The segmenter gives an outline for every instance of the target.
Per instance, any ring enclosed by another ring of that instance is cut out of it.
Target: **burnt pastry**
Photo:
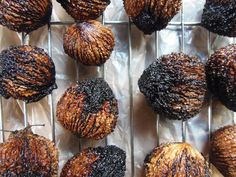
[[[57,177],[58,169],[58,151],[53,142],[52,142],[46,138],[32,133],[30,127],[26,127],[28,128],[22,130],[13,132],[5,143],[0,143],[0,176],[5,177]]]
[[[186,143],[169,143],[167,144],[163,144],[159,147],[155,148],[149,155],[148,154],[145,160],[145,177],[154,177],[165,176],[180,177],[178,176],[185,177],[210,177],[210,170],[209,170],[207,161],[204,158],[197,150],[190,145]]]
[[[60,177],[123,177],[125,176],[126,164],[126,156],[125,152],[121,149],[115,146],[107,146],[105,147],[89,148],[84,150],[80,153],[76,155],[67,162],[63,168]]]
[[[38,101],[47,95],[51,93],[53,89],[57,88],[55,81],[55,67],[53,61],[47,53],[42,49],[37,47],[26,45],[17,46],[4,50],[0,53],[0,94],[5,98],[14,97],[12,98],[22,100],[28,103],[30,102],[34,102]]]
[[[58,120],[61,123],[63,127],[69,130],[80,138],[101,139],[105,137],[113,131],[116,125],[117,120],[118,116],[118,106],[117,101],[111,89],[107,83],[101,78],[96,78],[96,79],[80,81],[68,88],[64,94],[60,99],[57,105],[57,112],[56,112]]]
[[[152,107],[157,113],[162,114],[166,116],[170,119],[181,120],[185,120],[193,117],[200,112],[204,101],[204,97],[206,92],[206,82],[205,75],[204,66],[200,59],[196,57],[189,56],[183,53],[171,53],[173,54],[163,56],[158,59],[154,62],[144,71],[139,80],[138,83],[140,91],[142,92]]]
[[[236,155],[235,157],[236,151],[236,125],[229,125],[231,126],[226,126],[214,132],[211,140],[210,159],[211,163],[225,176],[230,177],[235,177],[236,175]]]
[[[203,11],[202,20],[201,22],[203,27],[204,27],[210,31],[220,35],[231,37],[236,37],[236,1],[234,0],[207,0]]]
[[[151,1],[139,0],[133,1],[135,0],[124,0],[124,6],[126,11],[128,15],[136,26],[142,31],[146,34],[150,34],[156,31],[159,31],[165,28],[171,20],[178,12],[180,9],[182,3],[181,0],[171,0],[173,1],[165,0],[155,0]]]
[[[64,45],[65,54],[66,52],[69,56],[85,65],[93,65],[98,66],[103,64],[109,59],[112,52],[115,44],[114,40],[114,36],[110,28],[107,27],[103,25],[99,22],[97,21],[91,20],[89,21],[76,24],[75,24],[69,27],[64,35]]]
[[[206,72],[207,84],[209,89],[213,94],[215,96],[229,109],[233,111],[236,111],[236,44],[234,44],[219,49],[212,55],[211,56],[207,62],[205,67]]]
[[[1,1],[0,2],[0,24],[12,30],[19,32],[24,32],[28,33],[37,29],[49,23],[51,17],[52,9],[52,4],[51,0],[36,0],[38,1],[30,0],[26,0],[22,1],[18,0],[3,0]]]
[[[57,2],[59,2],[69,15],[70,15],[76,20],[82,22],[82,21],[93,20],[99,17],[105,11],[106,7],[110,4],[110,0],[57,0]]]

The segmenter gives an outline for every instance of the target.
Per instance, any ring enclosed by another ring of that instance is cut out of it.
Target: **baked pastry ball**
[[[121,149],[115,146],[107,146],[105,147],[89,148],[84,150],[80,153],[76,155],[67,162],[63,168],[60,177],[123,177],[125,176],[126,166],[126,156],[125,152]]]
[[[215,96],[229,109],[233,111],[236,111],[236,44],[234,44],[219,49],[210,57],[206,64],[206,70],[207,84],[209,89],[213,94]]]
[[[55,67],[53,61],[47,53],[42,49],[37,47],[26,45],[18,46],[7,48],[9,49],[3,50],[0,54],[0,94],[5,98],[14,97],[12,98],[22,100],[28,103],[30,102],[34,102],[38,101],[47,95],[51,93],[53,89],[57,88],[55,81]]]
[[[226,126],[214,132],[211,140],[210,159],[211,163],[226,177],[235,177],[236,175],[236,125],[229,125],[231,126]]]
[[[69,15],[71,15],[75,20],[79,21],[83,21],[92,20],[97,18],[105,11],[106,7],[110,4],[110,0],[57,0],[57,2],[59,2]]]
[[[52,4],[51,0],[22,0],[24,1],[18,0],[1,0],[0,3],[0,24],[12,30],[19,32],[24,32],[28,33],[37,29],[49,23],[51,17],[52,9]]]
[[[114,40],[114,36],[110,28],[107,27],[103,25],[99,22],[97,21],[91,20],[89,21],[75,24],[69,27],[64,35],[64,40],[63,44],[66,55],[67,54],[74,59],[80,62],[85,65],[93,65],[98,66],[103,64],[109,59],[112,52],[115,44]]]
[[[190,145],[186,143],[169,143],[167,144],[163,144],[159,147],[155,148],[149,155],[148,154],[145,160],[145,177],[160,177],[165,176],[180,177],[210,177],[210,170],[209,170],[207,161],[204,158],[197,150]]]
[[[236,37],[236,1],[234,0],[207,0],[203,11],[202,20],[202,26],[209,30],[210,31],[220,35],[231,37]]]
[[[117,120],[118,116],[118,104],[116,99],[111,89],[107,83],[101,78],[97,78],[95,79],[80,81],[68,88],[64,95],[60,99],[57,105],[57,112],[56,112],[58,120],[62,125],[65,128],[69,130],[80,138],[101,139],[105,137],[113,131],[116,125]]]
[[[124,0],[124,5],[126,12],[133,22],[140,30],[144,32],[144,34],[150,34],[156,31],[159,31],[165,28],[172,19],[178,12],[180,10],[181,4],[181,0],[170,0],[172,1],[166,0],[155,0],[151,1],[139,0],[133,1],[135,0]]]
[[[193,117],[200,112],[204,101],[204,97],[206,92],[206,82],[205,75],[204,66],[200,59],[196,57],[189,56],[183,53],[171,53],[173,54],[163,56],[158,59],[154,62],[144,71],[139,80],[138,83],[140,91],[142,92],[152,107],[157,113],[162,114],[166,116],[170,119],[181,120],[185,120]]]
[[[0,143],[0,176],[5,177],[57,177],[58,171],[58,150],[55,146],[53,142],[52,142],[46,138],[32,133],[30,127],[26,127],[28,128],[22,130],[13,132],[5,143]]]

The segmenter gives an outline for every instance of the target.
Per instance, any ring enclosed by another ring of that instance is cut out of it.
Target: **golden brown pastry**
[[[181,6],[181,0],[151,0],[153,1],[147,0],[124,0],[124,6],[126,11],[128,15],[136,26],[142,31],[146,34],[150,34],[154,32],[155,31],[159,31],[165,28],[171,20],[178,12]]]
[[[57,177],[58,169],[58,151],[54,144],[49,140],[41,136],[32,133],[30,127],[26,127],[28,128],[22,130],[13,132],[5,143],[0,143],[0,176],[3,177]]]
[[[167,144],[162,144],[160,147],[156,148],[146,157],[145,162],[145,177],[165,177],[163,176],[170,177],[210,177],[210,171],[208,167],[208,163],[200,153],[190,145],[186,143],[169,143]]]
[[[55,81],[55,67],[53,61],[50,57],[44,50],[40,48],[27,45],[11,47],[9,49],[3,50],[0,54],[0,93],[3,97],[7,98],[12,97],[16,99],[22,100],[28,103],[31,102],[35,102],[41,99],[52,92],[53,89],[57,88]]]
[[[211,142],[210,160],[213,165],[226,177],[235,177],[236,175],[236,125],[232,125],[230,126],[226,126],[220,129],[213,133],[212,139]]]
[[[88,80],[81,81],[74,84],[68,89],[60,99],[57,105],[57,116],[58,120],[63,126],[65,128],[82,138],[101,139],[111,133],[115,128],[118,116],[118,107],[117,102],[111,89],[107,83],[101,78],[96,79]]]
[[[109,59],[114,47],[114,36],[110,28],[107,27],[103,25],[99,22],[97,21],[91,20],[89,21],[76,24],[75,24],[69,27],[64,35],[64,49],[67,54],[74,59],[86,65],[101,65],[107,61]]]
[[[215,96],[229,109],[233,111],[236,111],[236,44],[234,44],[219,49],[215,51],[215,52],[209,59],[206,64],[206,70],[207,84],[209,89],[213,94]]]
[[[138,83],[140,90],[145,96],[151,105],[154,111],[165,116],[170,119],[181,120],[185,120],[193,117],[200,112],[204,101],[204,97],[206,92],[206,83],[204,65],[199,58],[195,57],[189,56],[183,53],[171,53],[173,54],[163,56],[158,59],[154,62],[144,71],[139,80]]]
[[[52,10],[52,4],[51,0],[1,0],[0,3],[0,24],[7,27],[12,30],[19,32],[26,32],[28,33],[41,27],[45,25],[50,21]]]
[[[70,15],[76,20],[81,22],[82,21],[92,20],[98,18],[103,12],[110,3],[110,0],[57,0],[57,2],[59,2],[69,15]]]
[[[126,156],[125,152],[121,149],[115,146],[107,146],[105,147],[89,148],[84,150],[80,153],[76,155],[67,162],[63,168],[60,177],[123,177],[125,176],[126,164]]]

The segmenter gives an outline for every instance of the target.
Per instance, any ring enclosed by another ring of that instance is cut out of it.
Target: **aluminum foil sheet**
[[[175,16],[170,25],[165,29],[152,35],[146,36],[133,25],[128,23],[128,18],[124,10],[122,0],[113,0],[104,13],[104,21],[106,25],[111,27],[115,35],[115,49],[109,61],[102,67],[88,67],[78,64],[64,53],[63,46],[63,34],[68,26],[73,20],[55,0],[53,2],[54,7],[51,22],[51,35],[47,26],[41,28],[26,37],[26,43],[40,47],[49,50],[51,46],[52,56],[56,66],[58,89],[54,91],[52,95],[53,103],[53,110],[55,122],[54,128],[51,117],[50,96],[38,102],[27,105],[27,116],[29,124],[45,124],[45,127],[34,127],[33,131],[48,138],[52,139],[55,127],[55,142],[60,151],[60,170],[68,159],[85,147],[94,146],[105,145],[106,140],[96,141],[81,140],[64,129],[57,121],[55,116],[56,104],[59,99],[64,92],[73,82],[87,78],[99,77],[103,76],[104,69],[104,77],[111,87],[119,103],[119,118],[117,126],[114,132],[107,139],[107,144],[114,144],[125,150],[127,154],[127,166],[126,177],[134,176],[139,177],[143,177],[143,162],[146,155],[148,153],[160,143],[178,141],[182,141],[183,135],[182,122],[169,120],[155,114],[148,105],[144,97],[140,92],[138,87],[137,82],[144,69],[155,60],[157,56],[183,50],[185,53],[198,56],[205,62],[210,54],[219,48],[233,42],[232,38],[221,37],[214,34],[209,35],[208,31],[201,27],[199,25],[205,0],[184,0],[183,12],[181,17],[181,12]],[[209,128],[213,131],[225,125],[233,123],[234,113],[228,110],[214,97],[211,102],[210,94],[200,114],[186,122],[186,141],[195,147],[207,157],[208,153],[208,148]],[[6,100],[2,98],[3,112],[3,125],[5,130],[14,130],[24,127],[24,106],[22,102],[11,99]],[[1,50],[13,45],[18,45],[22,43],[21,38],[21,34],[16,33],[0,26],[0,46]],[[213,167],[213,177],[221,176]],[[185,24],[184,29],[184,36],[181,26],[181,21]],[[209,120],[211,120],[211,110],[212,116],[211,126],[209,126]],[[5,139],[10,134],[5,133]],[[2,135],[0,140],[3,141]]]

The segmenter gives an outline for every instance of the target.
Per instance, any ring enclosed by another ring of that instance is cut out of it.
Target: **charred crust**
[[[145,173],[145,177],[168,176],[187,176],[206,177],[210,177],[210,170],[209,170],[207,161],[204,158],[196,149],[192,148],[190,144],[184,143],[169,143],[167,144],[163,144],[159,147],[155,148],[151,153],[146,156],[144,163]]]
[[[206,90],[206,84],[204,66],[202,62],[196,57],[191,57],[185,54],[181,53],[171,53],[173,54],[163,56],[154,62],[144,71],[139,80],[138,83],[140,90],[144,95],[153,108],[153,110],[160,114],[166,115],[169,119],[185,120],[195,116],[198,112],[199,113],[203,103]]]
[[[205,67],[206,72],[207,84],[209,89],[213,94],[214,96],[218,97],[221,102],[229,109],[233,111],[236,111],[236,57],[235,59],[236,53],[236,44],[234,44],[219,49],[213,54],[207,62]]]
[[[114,40],[114,36],[110,28],[107,27],[103,25],[99,22],[97,21],[91,20],[89,21],[75,24],[69,27],[64,35],[63,44],[65,53],[69,55],[69,56],[85,65],[94,66],[92,65],[99,66],[103,64],[109,59],[112,52],[115,44]]]
[[[216,33],[220,35],[231,37],[236,37],[236,1],[234,0],[207,0],[203,11],[202,20],[202,26],[209,30],[210,31]]]
[[[236,125],[230,125],[222,128],[221,128],[213,133],[211,141],[210,161],[224,176],[230,177],[234,177],[236,174],[236,169],[235,167],[236,159],[235,155],[236,151],[235,146],[236,148]]]
[[[99,139],[103,138],[112,132],[115,128],[118,116],[118,105],[113,93],[111,89],[107,83],[101,78],[96,79],[88,80],[81,81],[76,84],[71,86],[64,94],[59,101],[57,105],[57,117],[60,123],[67,129],[71,131],[80,137],[85,138]]]
[[[125,152],[121,149],[115,146],[107,146],[105,147],[89,148],[84,150],[79,154],[70,159],[65,165],[62,170],[61,177],[73,177],[77,175],[78,174],[83,174],[88,177],[104,177],[102,176],[111,177],[123,177],[125,176],[126,166],[126,156]]]
[[[110,0],[89,0],[91,1],[85,0],[57,0],[66,11],[69,15],[70,15],[76,20],[82,22],[82,21],[93,20],[97,18],[105,11],[106,7],[110,4]]]
[[[0,144],[0,162],[1,160],[0,169],[0,175],[4,177],[57,177],[58,167],[58,151],[54,144],[49,140],[41,136],[32,133],[32,132],[28,127],[26,129],[12,133],[7,141],[7,142]]]
[[[45,96],[51,93],[53,89],[57,88],[55,81],[55,68],[54,64],[52,60],[44,50],[40,48],[26,45],[22,46],[10,47],[9,49],[3,50],[0,54],[0,93],[3,97],[7,98],[12,97],[16,99],[22,100],[28,103],[31,102],[35,102],[41,99]]]
[[[37,29],[45,25],[50,21],[52,10],[52,4],[51,0],[39,0],[35,1],[29,0],[22,1],[16,0],[5,0],[0,2],[0,24],[7,27],[12,30],[19,32],[24,32],[28,33]]]

